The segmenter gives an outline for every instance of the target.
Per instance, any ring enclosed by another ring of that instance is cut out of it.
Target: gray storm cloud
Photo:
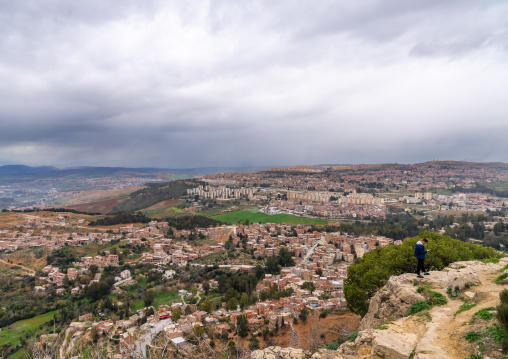
[[[508,91],[508,4],[504,1],[327,1],[135,1],[0,1],[0,162],[65,166],[82,165],[185,167],[224,165],[267,165],[363,162],[418,162],[434,158],[508,161],[508,146],[501,135],[508,130],[506,95]]]

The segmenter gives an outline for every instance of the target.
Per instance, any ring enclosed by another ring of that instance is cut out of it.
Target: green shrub
[[[429,291],[429,293],[431,296],[431,301],[433,305],[442,305],[447,304],[447,300],[445,296],[437,292],[433,291]]]
[[[421,300],[423,301],[418,301],[412,304],[410,308],[409,315],[413,315],[424,310],[427,310],[432,308],[432,304],[427,300]]]
[[[358,331],[354,331],[351,333],[350,334],[348,338],[349,341],[354,342],[356,339],[358,335]]]
[[[500,294],[500,297],[501,303],[508,303],[508,290],[504,289]]]
[[[508,273],[504,273],[502,274],[496,278],[496,284],[500,284],[500,282],[508,277]]]
[[[468,304],[466,303],[462,305],[461,306],[454,315],[455,316],[464,311],[466,311],[476,306],[476,304],[474,303]]]
[[[367,253],[348,268],[348,276],[344,285],[344,294],[350,309],[354,312],[364,316],[368,310],[368,301],[387,281],[393,275],[399,275],[405,273],[415,273],[417,261],[414,257],[414,247],[417,241],[427,237],[432,253],[426,261],[427,267],[436,270],[441,270],[451,263],[458,261],[493,258],[502,256],[493,249],[474,244],[463,242],[444,235],[426,231],[416,237],[405,239],[402,245],[381,247]]]
[[[482,332],[474,331],[470,331],[465,334],[465,339],[470,343],[474,342],[482,338],[483,337],[483,333]]]
[[[488,332],[490,336],[494,341],[501,344],[505,336],[505,333],[502,327],[503,326],[497,325],[488,328]]]
[[[491,258],[481,259],[482,262],[487,263],[495,263],[495,264],[499,263],[499,258],[493,257],[495,258]]]
[[[331,350],[337,350],[338,348],[338,347],[337,343],[331,343],[327,345],[326,348],[326,349]]]
[[[496,309],[492,307],[487,307],[489,308],[484,308],[476,312],[475,315],[479,316],[481,319],[485,320],[489,320],[494,317],[494,314],[489,311],[492,311]]]

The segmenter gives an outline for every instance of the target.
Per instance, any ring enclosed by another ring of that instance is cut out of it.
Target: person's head
[[[422,241],[424,245],[427,245],[428,241],[428,240],[424,238]]]

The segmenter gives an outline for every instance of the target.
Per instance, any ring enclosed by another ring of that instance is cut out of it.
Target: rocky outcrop
[[[303,359],[310,358],[310,352],[305,350],[292,348],[283,348],[276,346],[268,347],[262,350],[257,350],[252,352],[251,357],[253,359]]]
[[[408,358],[416,345],[418,338],[416,334],[410,333],[399,333],[391,331],[379,330],[365,330],[360,333],[354,342],[343,343],[337,351],[339,354],[338,358],[384,358],[399,359]]]
[[[473,285],[476,285],[480,283],[480,281],[476,272],[472,271],[472,267],[485,266],[484,262],[478,262],[457,262],[452,264],[448,269],[449,277],[448,286],[447,286],[450,292],[453,296],[457,296],[461,293],[468,289]],[[460,269],[467,269],[463,271]]]
[[[252,358],[259,359],[404,359],[412,357],[416,359],[428,359],[432,358],[449,359],[457,357],[456,352],[443,342],[443,336],[448,335],[448,327],[453,321],[454,316],[462,301],[449,301],[448,305],[435,307],[427,317],[408,316],[410,306],[419,300],[424,300],[425,296],[417,291],[420,286],[439,292],[444,295],[448,291],[472,300],[477,297],[476,286],[481,284],[478,273],[489,273],[497,271],[500,267],[508,262],[508,258],[503,258],[498,265],[475,261],[454,263],[442,271],[431,272],[429,276],[419,279],[413,274],[406,274],[391,277],[385,286],[372,297],[369,303],[369,311],[363,319],[360,326],[360,331],[355,341],[342,344],[336,351],[321,349],[314,353],[300,349],[272,347],[252,352]]]
[[[410,306],[418,301],[426,299],[421,294],[417,293],[418,285],[422,284],[429,285],[436,288],[445,288],[450,290],[450,292],[457,296],[461,293],[480,282],[478,277],[477,272],[491,267],[482,262],[476,261],[471,261],[467,262],[458,262],[454,263],[442,271],[431,272],[429,276],[417,280],[415,274],[405,274],[391,277],[385,286],[372,297],[369,302],[369,311],[362,320],[359,330],[363,330],[373,328],[389,320],[396,320],[404,317],[408,314]]]
[[[369,302],[369,310],[362,320],[359,330],[364,330],[373,328],[380,325],[388,320],[395,320],[403,317],[407,315],[412,304],[418,301],[426,299],[422,295],[416,292],[417,288],[413,285],[415,278],[415,274],[405,274],[398,276],[394,276],[389,279],[386,285],[371,298]]]

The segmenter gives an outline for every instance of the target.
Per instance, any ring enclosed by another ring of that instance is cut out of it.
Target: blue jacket
[[[418,259],[425,259],[427,251],[424,247],[423,242],[419,241],[418,241],[415,247],[414,256]]]

